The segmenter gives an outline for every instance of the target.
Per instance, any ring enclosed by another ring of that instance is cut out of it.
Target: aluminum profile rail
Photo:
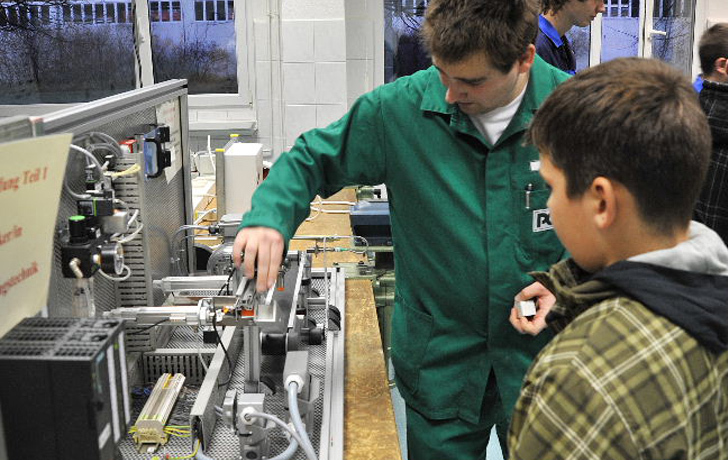
[[[207,448],[207,445],[212,438],[217,418],[214,406],[221,406],[230,380],[223,384],[231,371],[222,348],[219,345],[210,364],[205,378],[201,386],[196,400],[190,412],[190,426],[199,439],[203,450]],[[242,344],[242,330],[235,327],[226,327],[222,333],[221,341],[227,350],[234,367]],[[194,434],[191,440],[194,444]]]
[[[319,460],[339,460],[344,458],[343,450],[344,432],[344,398],[345,318],[345,271],[340,267],[328,268],[330,288],[330,293],[333,305],[339,309],[341,314],[340,330],[336,331],[327,327],[326,335],[327,359],[323,400],[323,409],[319,450]],[[322,276],[326,277],[326,273],[321,269],[313,269],[311,277]]]
[[[146,108],[154,107],[176,97],[187,95],[187,80],[170,80],[147,87],[130,91],[74,106],[44,115],[41,134],[49,134],[63,132],[71,132],[78,133],[92,130],[97,127],[140,111]]]

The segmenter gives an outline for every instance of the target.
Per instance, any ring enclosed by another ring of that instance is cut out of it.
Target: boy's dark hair
[[[530,44],[534,43],[538,30],[538,0],[430,0],[427,10],[425,21],[421,31],[423,42],[431,55],[446,63],[457,63],[479,52],[484,53],[491,65],[503,73],[508,72],[517,60],[523,56]]]
[[[719,23],[714,25],[704,32],[699,43],[699,54],[702,72],[704,76],[708,76],[715,71],[715,61],[721,57],[728,58],[728,23]]]
[[[541,0],[541,12],[544,13],[553,12],[551,13],[556,13],[563,8],[563,7],[572,0]],[[576,0],[582,3],[587,0]]]
[[[710,158],[711,136],[706,118],[698,102],[697,95],[686,77],[666,63],[654,59],[622,58],[583,71],[557,88],[547,99],[536,114],[528,133],[528,139],[564,173],[567,183],[567,197],[580,197],[599,175],[623,184],[634,197],[642,219],[660,234],[667,235],[685,227],[690,220],[705,177]]]

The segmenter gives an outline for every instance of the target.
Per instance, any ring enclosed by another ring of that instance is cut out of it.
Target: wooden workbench
[[[384,358],[371,282],[367,280],[346,280],[345,380],[344,455],[346,460],[401,460],[401,455]],[[349,216],[345,214],[320,214],[313,221],[303,223],[296,234],[302,235],[352,235]],[[327,265],[336,262],[355,262],[363,260],[361,256],[348,252],[327,254]],[[337,201],[356,201],[354,190],[344,190],[329,199]],[[289,247],[294,250],[302,250],[312,246],[312,242],[293,240]],[[350,246],[349,240],[339,240],[332,244],[339,246]],[[322,265],[322,258],[319,254],[314,260],[314,267]],[[326,206],[326,209],[347,209],[347,206]]]

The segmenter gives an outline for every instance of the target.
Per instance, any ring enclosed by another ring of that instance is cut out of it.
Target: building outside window
[[[152,46],[152,65],[147,65],[136,55],[133,28],[135,4],[144,0],[115,1],[107,0],[17,0],[5,2],[0,1],[0,87],[0,104],[64,103],[87,101],[136,88],[141,75],[136,72],[140,65],[150,67],[156,83],[177,77],[188,79],[190,94],[238,94],[238,51],[236,41],[234,0],[156,0],[147,2]]]
[[[238,94],[237,70],[238,62],[237,57],[233,2],[223,1],[196,0],[192,2],[168,1],[151,1],[149,7],[154,8],[161,4],[162,13],[156,21],[155,14],[151,12],[152,52],[155,82],[176,78],[184,78],[188,80],[190,94]],[[174,12],[171,21],[167,18],[170,11]]]
[[[0,104],[58,103],[88,101],[135,88],[134,45],[131,23],[119,24],[108,19],[108,12],[113,10],[114,2],[85,2],[29,1],[20,5],[16,2],[0,3],[0,28],[0,88]]]

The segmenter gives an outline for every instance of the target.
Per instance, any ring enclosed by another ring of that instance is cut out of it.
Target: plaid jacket
[[[582,282],[585,275],[570,259],[554,266],[549,273],[533,274],[558,297],[548,325],[561,331],[535,360],[525,380],[521,396],[513,414],[509,441],[510,459],[628,460],[728,459],[728,353],[713,353],[680,327],[636,301],[622,295],[610,284],[594,279]]]
[[[713,139],[713,148],[711,160],[705,184],[695,208],[695,219],[706,224],[717,232],[724,241],[728,242],[728,84],[722,84],[706,80],[700,95],[700,103],[708,118]]]

